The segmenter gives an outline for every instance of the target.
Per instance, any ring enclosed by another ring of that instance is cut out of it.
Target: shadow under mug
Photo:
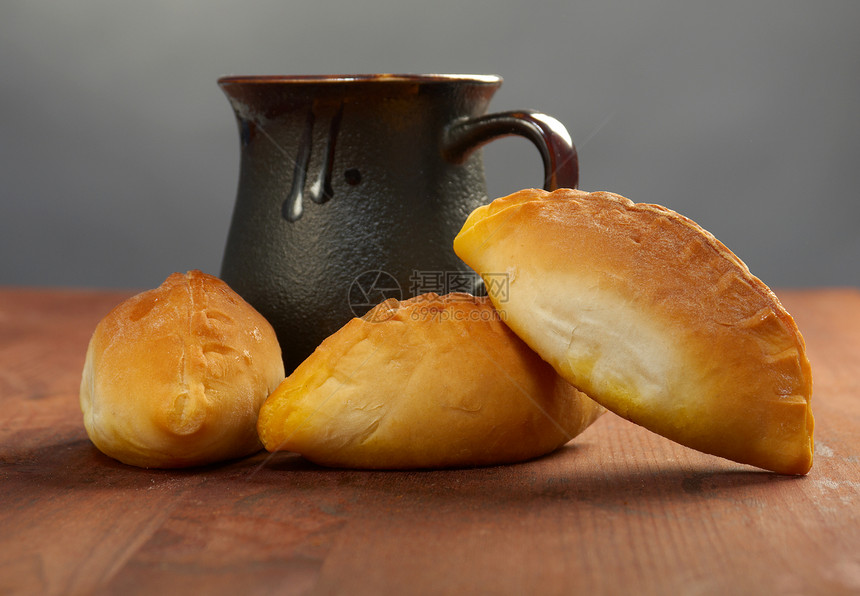
[[[486,75],[402,75],[370,74],[337,76],[228,76],[217,81],[229,100],[238,122],[241,160],[237,196],[222,264],[221,278],[270,321],[277,333],[288,375],[328,336],[387,297],[401,299],[427,292],[445,293],[455,291],[482,294],[482,281],[453,253],[452,242],[470,212],[488,201],[480,146],[494,139],[514,134],[528,138],[536,146],[544,163],[544,189],[578,186],[578,159],[569,135],[559,120],[532,110],[487,114],[488,104],[503,79]]]

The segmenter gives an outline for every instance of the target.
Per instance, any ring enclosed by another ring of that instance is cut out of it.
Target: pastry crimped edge
[[[529,188],[474,210],[453,243],[456,254],[486,279],[489,295],[508,325],[566,379],[610,410],[672,440],[701,451],[785,474],[804,474],[811,468],[813,455],[812,376],[801,333],[772,290],[750,273],[745,264],[716,238],[689,219],[660,205],[638,204],[613,193],[560,189],[553,193]]]
[[[281,352],[275,333],[268,321],[219,278],[195,270],[171,275],[159,287],[141,293],[120,303],[98,323],[89,343],[80,386],[80,401],[86,433],[100,451],[126,464],[150,468],[174,468],[203,465],[248,455],[262,449],[255,428],[260,405],[285,376]]]
[[[318,464],[335,467],[374,469],[405,469],[459,467],[512,463],[546,454],[569,442],[603,413],[604,409],[571,386],[500,321],[489,300],[455,292],[444,296],[425,294],[405,301],[387,300],[360,318],[355,318],[326,340],[270,396],[260,411],[258,433],[269,451],[293,451]]]

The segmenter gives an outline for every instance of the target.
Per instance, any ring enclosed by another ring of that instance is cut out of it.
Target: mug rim
[[[370,73],[366,74],[342,74],[316,75],[312,74],[296,75],[227,75],[219,77],[218,85],[243,84],[301,83],[310,84],[329,84],[349,82],[386,83],[435,83],[468,82],[478,84],[497,85],[503,82],[502,76],[490,74],[417,74]]]

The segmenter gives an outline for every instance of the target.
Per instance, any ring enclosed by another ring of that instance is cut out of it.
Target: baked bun
[[[507,324],[563,377],[610,410],[672,440],[704,452],[786,474],[804,474],[811,468],[813,452],[812,379],[804,343],[796,324],[769,289],[731,251],[692,221],[662,206],[637,204],[615,194],[564,189],[549,193],[538,190],[521,191],[473,211],[454,242],[455,253],[485,278],[490,296]]]
[[[268,399],[260,411],[258,430],[266,449],[296,451],[315,463],[334,467],[395,469],[473,466],[515,462],[546,454],[569,442],[605,410],[562,379],[504,325],[487,299],[457,293],[444,296],[429,293],[403,302],[391,299],[350,322],[323,342]]]
[[[186,274],[174,273],[159,287],[130,298],[113,309],[97,326],[88,347],[79,396],[87,433],[98,450],[124,463],[144,467],[171,468],[200,465],[248,455],[262,448],[256,433],[256,420],[260,405],[285,376],[280,348],[273,329],[262,316],[219,279],[195,270]]]

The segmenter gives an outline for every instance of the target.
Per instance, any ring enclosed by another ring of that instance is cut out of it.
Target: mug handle
[[[568,132],[562,123],[551,116],[532,110],[522,110],[489,114],[477,117],[460,119],[448,126],[443,137],[443,157],[453,163],[463,163],[474,150],[493,140],[504,136],[517,135],[529,139],[536,147],[540,153],[544,164],[544,189],[550,191],[561,187],[576,188],[578,184],[579,172],[577,152]]]

